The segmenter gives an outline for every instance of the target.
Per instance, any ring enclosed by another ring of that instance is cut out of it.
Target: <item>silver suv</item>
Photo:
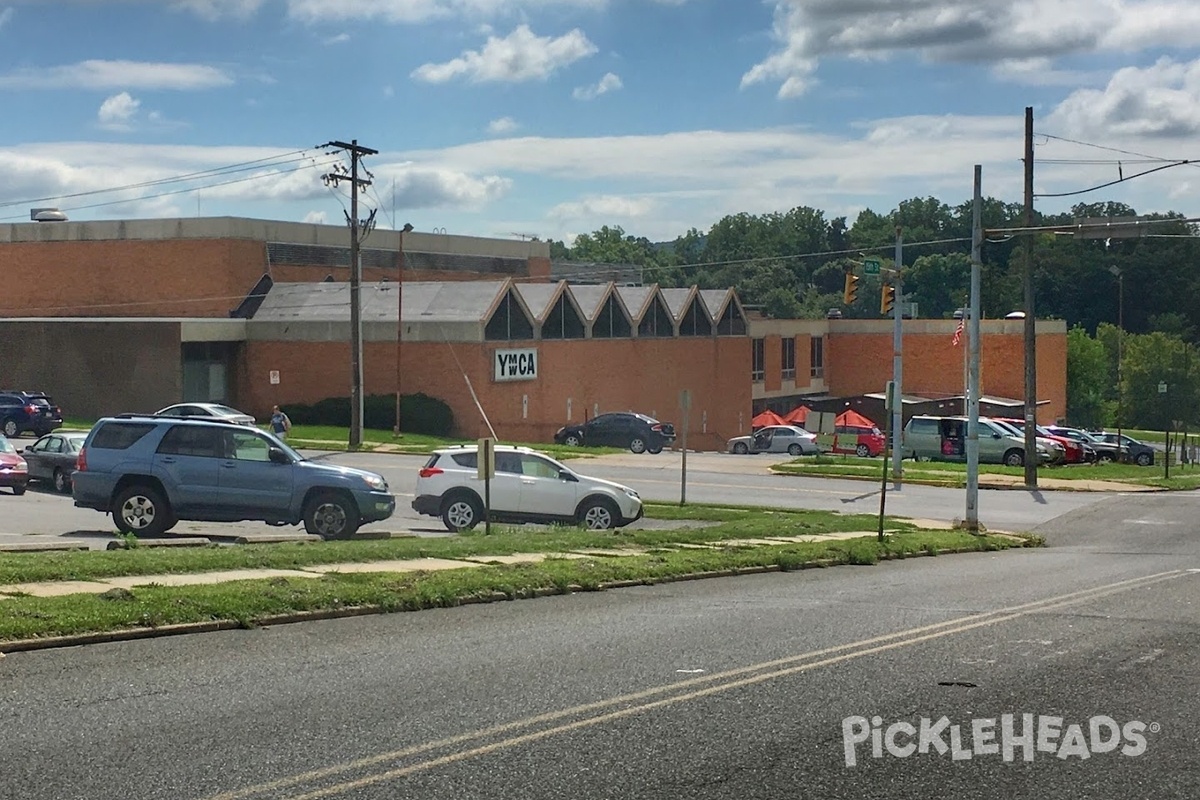
[[[552,458],[529,448],[498,445],[494,447],[495,469],[488,493],[478,474],[478,449],[474,444],[434,451],[419,473],[412,508],[419,514],[441,518],[448,530],[455,531],[471,529],[485,518],[485,494],[490,494],[490,520],[516,523],[561,522],[580,524],[591,530],[618,528],[643,517],[643,504],[637,492],[623,485],[581,475]]]
[[[903,431],[902,444],[903,456],[921,460],[965,462],[967,417],[914,416],[910,418]],[[1012,431],[982,416],[979,420],[979,463],[1004,464],[1010,466],[1023,466],[1025,457],[1024,439],[1013,435]],[[1055,456],[1039,441],[1037,453],[1040,464],[1052,461]]]

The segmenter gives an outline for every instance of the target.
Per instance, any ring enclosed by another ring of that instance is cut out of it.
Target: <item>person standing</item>
[[[270,422],[273,433],[280,439],[286,441],[287,435],[290,431],[291,425],[290,420],[286,414],[282,411],[278,405],[274,405]]]

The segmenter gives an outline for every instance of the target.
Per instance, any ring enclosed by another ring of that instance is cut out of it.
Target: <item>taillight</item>
[[[419,478],[429,478],[439,474],[443,474],[444,471],[440,468],[434,467],[424,467],[419,472]]]
[[[24,408],[25,413],[31,415],[37,413],[37,406],[30,404]]]
[[[662,424],[657,424],[652,426],[651,425],[651,430],[659,432],[661,432],[663,428]]]
[[[86,448],[81,448],[77,457],[75,468],[78,471],[84,471],[87,469],[86,452]]]

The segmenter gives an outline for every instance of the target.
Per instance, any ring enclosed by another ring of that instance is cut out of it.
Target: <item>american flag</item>
[[[964,318],[960,318],[953,337],[952,342],[953,346],[958,346],[960,342],[964,329]]]

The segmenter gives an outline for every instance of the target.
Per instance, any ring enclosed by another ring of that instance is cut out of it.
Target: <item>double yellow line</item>
[[[314,800],[341,795],[367,786],[400,779],[410,775],[657,709],[867,656],[994,625],[1036,613],[1055,610],[1197,573],[1191,570],[1179,569],[1122,581],[987,612],[970,615],[770,661],[688,679],[400,749],[208,797],[206,800],[238,800],[285,796],[293,800]],[[433,757],[413,758],[446,750],[454,751]],[[350,773],[360,773],[359,777],[341,779]],[[476,742],[484,743],[460,749]]]

